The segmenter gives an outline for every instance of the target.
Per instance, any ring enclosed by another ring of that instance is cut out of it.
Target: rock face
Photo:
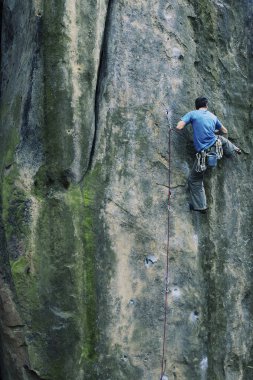
[[[252,23],[253,1],[195,0],[166,1],[128,0],[71,0],[34,1],[1,0],[1,92],[0,165],[1,170],[0,271],[0,380],[78,380],[95,379],[120,380],[159,379],[161,375],[164,313],[166,256],[168,235],[168,173],[170,168],[171,188],[168,300],[165,350],[166,366],[164,378],[183,380],[249,380],[253,378],[253,339],[252,182],[253,169],[251,155],[253,149],[252,60]],[[205,179],[210,212],[206,215],[193,215],[188,208],[187,178],[194,156],[190,127],[180,134],[173,132],[170,150],[168,146],[168,130],[193,106],[195,98],[203,94],[210,98],[210,107],[228,129],[230,139],[243,149],[242,156],[224,160]],[[169,123],[165,114],[166,107],[169,111]]]

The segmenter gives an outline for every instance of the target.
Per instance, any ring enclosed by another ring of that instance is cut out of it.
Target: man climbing
[[[207,209],[207,205],[205,191],[203,182],[204,174],[207,168],[205,161],[208,153],[212,152],[218,154],[218,158],[222,158],[222,151],[227,158],[241,153],[241,150],[224,137],[215,135],[215,130],[216,131],[226,134],[227,130],[215,115],[208,111],[208,100],[204,97],[200,97],[196,99],[195,104],[196,110],[189,112],[183,116],[177,125],[176,129],[180,130],[184,128],[187,124],[191,123],[193,128],[194,146],[197,152],[195,161],[188,180],[191,199],[190,209],[196,211],[203,213],[206,213]]]

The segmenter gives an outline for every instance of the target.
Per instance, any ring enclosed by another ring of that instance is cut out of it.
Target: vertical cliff
[[[168,169],[172,177],[170,220],[169,282],[166,348],[166,375],[171,380],[250,380],[253,376],[252,216],[252,124],[253,120],[252,89],[252,1],[198,0],[165,1],[63,0],[21,2],[17,0],[2,0],[1,5],[1,112],[0,143],[1,192],[0,239],[0,380],[82,380],[100,378],[111,380],[141,379],[150,380],[159,379],[162,348],[167,230]],[[208,173],[205,180],[209,206],[208,215],[192,214],[188,207],[187,179],[194,155],[190,128],[179,134],[173,133],[170,153],[168,149],[168,128],[193,106],[195,97],[206,94],[210,101],[210,108],[229,130],[229,138],[242,148],[242,155],[233,159],[224,158],[213,172]],[[169,109],[169,123],[164,110]]]

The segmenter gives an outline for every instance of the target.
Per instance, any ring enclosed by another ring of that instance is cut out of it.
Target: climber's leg
[[[203,210],[207,209],[206,196],[203,182],[204,174],[205,170],[197,173],[196,168],[197,164],[197,160],[195,160],[194,164],[189,177],[188,180],[188,184],[190,193],[192,209],[195,210]]]
[[[241,153],[241,150],[227,139],[225,137],[221,136],[219,136],[220,141],[221,139],[223,151],[225,156],[228,157],[234,156]]]

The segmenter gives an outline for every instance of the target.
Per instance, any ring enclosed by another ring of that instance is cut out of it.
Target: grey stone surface
[[[252,1],[196,0],[164,1],[101,0],[5,1],[1,2],[1,123],[0,134],[1,202],[0,244],[1,250],[0,306],[0,373],[3,380],[25,379],[80,380],[102,378],[108,380],[160,379],[163,329],[168,218],[168,170],[171,169],[171,192],[168,303],[165,378],[181,380],[249,380],[253,379],[252,288],[252,83]],[[187,179],[194,156],[190,127],[180,133],[173,132],[170,150],[168,144],[168,131],[184,113],[193,108],[195,97],[204,94],[210,99],[210,108],[229,130],[229,138],[242,149],[242,155],[232,160],[224,159],[205,179],[209,210],[207,215],[192,214],[188,207]],[[147,257],[155,259],[151,265],[145,265]],[[164,112],[169,111],[169,123]]]

